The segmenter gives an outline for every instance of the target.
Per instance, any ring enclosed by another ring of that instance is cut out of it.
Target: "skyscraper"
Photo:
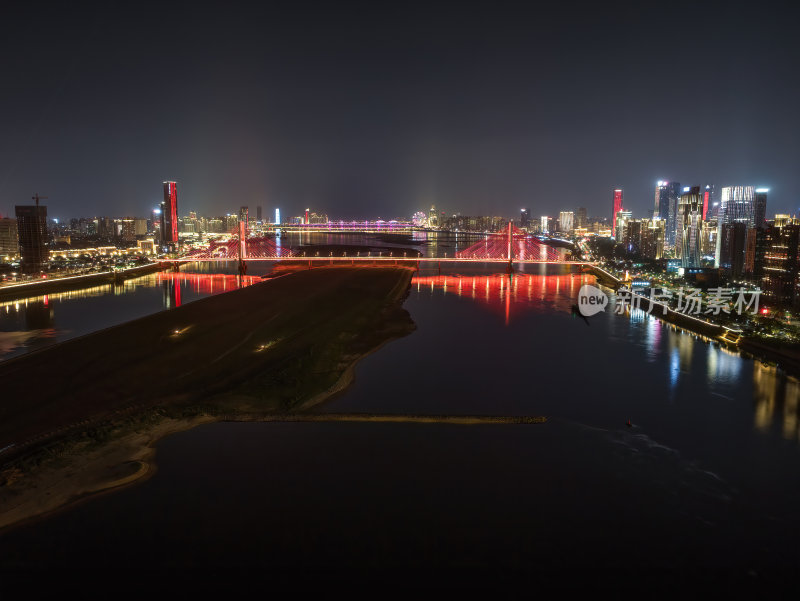
[[[766,228],[766,211],[768,188],[757,188],[755,191],[755,196],[754,200],[755,204],[754,213],[754,226],[757,228]]]
[[[47,207],[39,204],[40,198],[37,194],[34,198],[37,204],[33,205],[14,206],[17,220],[19,245],[21,257],[21,269],[26,272],[40,271],[49,258],[49,252],[47,246],[48,237],[46,224],[47,214]]]
[[[4,218],[0,218],[0,260],[6,257],[12,257],[17,255],[19,251],[19,247],[18,228],[16,219]]]
[[[616,238],[617,218],[617,214],[621,211],[623,211],[623,191],[620,189],[615,189],[613,197],[612,230],[612,237]]]
[[[679,199],[677,218],[676,239],[675,247],[677,257],[681,259],[682,267],[700,267],[703,200],[699,186],[685,188]]]
[[[161,204],[160,243],[162,247],[167,247],[173,250],[178,242],[178,228],[177,195],[176,182],[168,181],[163,182],[164,199]]]
[[[520,228],[528,228],[530,223],[530,213],[528,209],[524,208],[521,210],[520,223]]]
[[[588,222],[587,217],[587,209],[584,207],[579,207],[576,212],[575,219],[575,228],[585,228]]]
[[[654,217],[662,219],[665,223],[665,238],[664,243],[666,248],[671,248],[675,246],[676,227],[676,219],[678,207],[678,200],[681,193],[680,183],[676,182],[671,182],[658,180],[655,192]]]
[[[262,221],[262,206],[257,206],[256,209],[256,218],[259,223]]]
[[[281,223],[280,210],[281,209],[277,208],[275,210],[275,223],[276,225],[280,225]]]
[[[560,232],[568,234],[572,232],[574,228],[574,213],[571,211],[561,211],[559,217],[559,230]]]
[[[722,256],[723,237],[722,235],[724,226],[742,222],[746,228],[755,227],[756,223],[755,202],[755,188],[751,186],[730,186],[721,188],[721,199],[719,209],[717,242],[715,256],[715,267],[730,265],[731,258]],[[766,210],[766,192],[764,192],[763,203]]]

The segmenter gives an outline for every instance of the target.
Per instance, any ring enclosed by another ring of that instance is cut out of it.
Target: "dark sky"
[[[178,181],[179,213],[222,214],[246,205],[293,216],[307,207],[335,218],[404,218],[433,204],[449,213],[515,215],[526,205],[535,216],[586,206],[590,215],[610,216],[613,187],[623,187],[626,206],[639,218],[652,208],[655,181],[664,178],[687,184],[770,186],[768,213],[797,212],[800,205],[800,44],[791,4],[727,3],[712,7],[663,1],[650,6],[607,2],[538,4],[469,3],[295,2],[278,3],[86,4],[4,9],[0,37],[0,214],[10,213],[37,192],[46,197],[50,217],[146,215],[160,201],[162,180]]]

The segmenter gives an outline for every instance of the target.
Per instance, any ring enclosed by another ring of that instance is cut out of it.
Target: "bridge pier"
[[[238,267],[239,275],[245,275],[247,271],[247,265],[245,261],[240,259],[238,263]]]

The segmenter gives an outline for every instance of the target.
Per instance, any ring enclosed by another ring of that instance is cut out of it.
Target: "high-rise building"
[[[0,218],[0,261],[6,260],[16,256],[19,252],[19,243],[18,228],[16,219],[6,218]]]
[[[617,216],[619,212],[624,210],[623,207],[623,193],[622,189],[615,189],[613,195],[612,229],[612,237],[617,238]]]
[[[160,243],[162,247],[166,247],[174,250],[179,241],[178,228],[177,195],[176,182],[170,181],[164,181],[163,186],[164,199],[161,204],[160,227]]]
[[[768,188],[756,188],[755,191],[754,201],[755,205],[754,210],[754,226],[757,228],[766,228],[766,211]]]
[[[17,221],[19,245],[21,257],[21,269],[26,272],[40,271],[49,258],[47,224],[47,207],[39,205],[39,198],[38,194],[33,198],[37,201],[34,206],[27,205],[15,206],[15,212]]]
[[[439,218],[436,209],[435,205],[432,205],[429,211],[428,216],[428,223],[429,227],[438,227],[439,223]]]
[[[540,230],[542,234],[547,234],[551,233],[552,229],[552,218],[548,216],[542,216],[540,219]]]
[[[120,220],[119,235],[122,241],[129,242],[135,241],[136,237],[136,232],[135,219],[132,217],[127,217]]]
[[[761,287],[766,301],[786,306],[798,304],[798,272],[800,268],[800,225],[789,222],[782,226],[771,226],[766,228],[764,235],[764,243],[765,253],[763,261],[763,276],[761,280]]]
[[[588,223],[587,216],[587,209],[584,207],[579,207],[576,212],[575,219],[575,228],[586,228]]]
[[[260,205],[256,207],[256,218],[257,222],[261,223],[262,221],[262,205],[261,207]]]
[[[308,207],[305,211],[305,213],[304,224],[308,225],[310,222],[310,210]]]
[[[614,221],[616,225],[616,230],[611,229],[617,233],[614,238],[618,243],[622,243],[624,237],[625,227],[627,221],[632,219],[632,211],[627,211],[621,210],[615,214],[615,218]]]
[[[643,256],[653,259],[662,259],[664,249],[665,223],[662,219],[655,218],[654,219],[644,220],[642,227],[641,234],[640,251]]]
[[[574,213],[571,211],[561,211],[559,217],[559,231],[563,233],[567,234],[571,233],[574,229]]]
[[[530,224],[530,211],[526,208],[521,209],[520,222],[520,228],[528,228]]]
[[[280,225],[281,223],[280,210],[281,209],[277,208],[275,210],[275,222],[273,222],[277,225]]]
[[[677,258],[680,258],[682,267],[699,267],[701,258],[701,247],[703,200],[699,186],[685,187],[680,197],[678,206],[675,249]]]
[[[678,206],[678,200],[681,193],[681,188],[679,182],[671,182],[659,180],[655,190],[654,216],[664,220],[665,224],[665,247],[670,248],[675,247],[676,227],[676,221]]]
[[[754,186],[730,186],[721,188],[721,196],[718,219],[718,235],[715,256],[715,267],[725,266],[729,264],[730,258],[721,256],[723,241],[722,231],[724,226],[736,223],[743,223],[746,228],[756,227],[755,190]],[[766,192],[763,193],[764,211],[766,208]]]

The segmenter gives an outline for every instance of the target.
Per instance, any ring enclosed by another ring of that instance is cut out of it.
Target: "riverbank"
[[[125,269],[63,277],[50,278],[30,281],[17,284],[7,284],[0,287],[0,301],[6,301],[55,293],[118,282],[160,271],[164,267],[159,263],[150,263],[145,265]]]
[[[785,371],[795,376],[800,376],[800,351],[795,349],[773,346],[763,341],[743,335],[741,331],[708,321],[699,316],[688,315],[674,310],[661,302],[652,301],[647,297],[634,293],[635,301],[642,310],[648,311],[652,303],[651,315],[675,326],[710,339],[733,350],[737,350],[764,362],[773,363]],[[617,291],[623,282],[604,270],[593,266],[587,269],[598,278],[598,282]]]
[[[343,389],[340,379],[362,357],[391,339],[411,333],[415,326],[402,306],[413,271],[402,267],[328,267],[302,271],[199,301],[0,363],[0,379],[7,383],[0,413],[0,528],[49,511],[94,493],[134,482],[153,472],[152,447],[166,433],[233,416],[261,416],[308,406],[309,399],[319,403]]]

